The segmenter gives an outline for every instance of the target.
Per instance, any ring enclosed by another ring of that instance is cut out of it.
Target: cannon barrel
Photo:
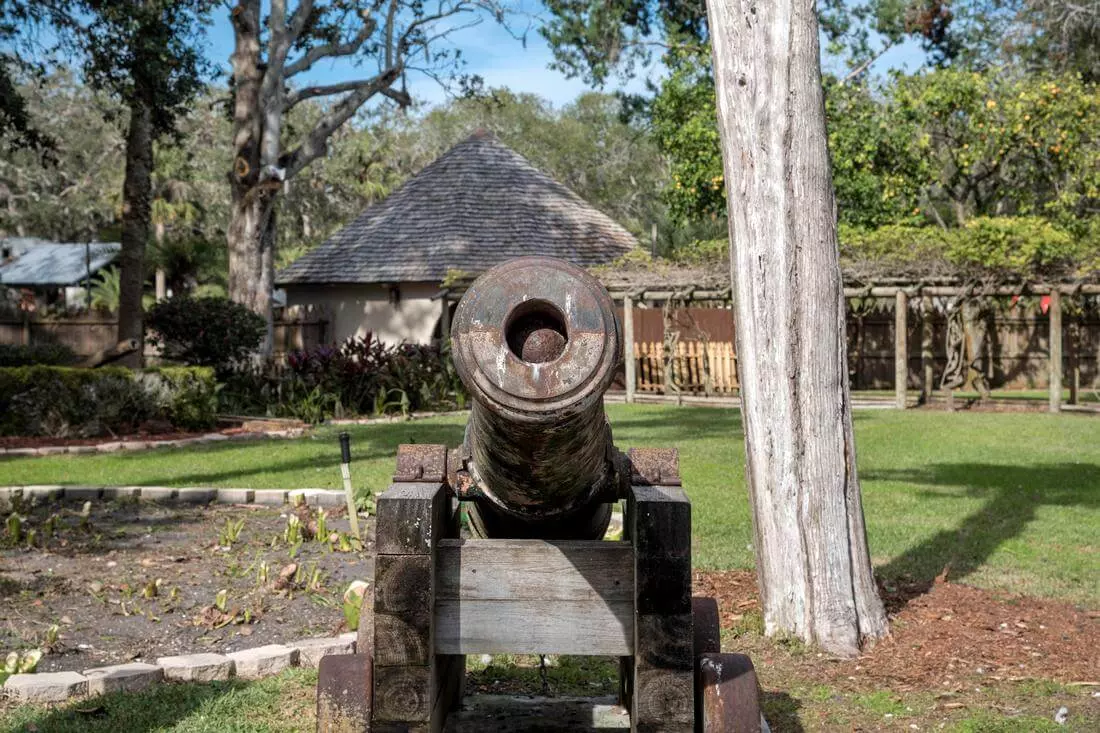
[[[490,269],[470,287],[456,309],[452,331],[454,364],[473,400],[464,443],[468,470],[481,496],[469,512],[475,532],[485,537],[594,538],[604,535],[610,516],[609,490],[615,480],[615,452],[602,401],[622,357],[622,336],[610,296],[596,279],[571,263],[547,257],[524,257]]]

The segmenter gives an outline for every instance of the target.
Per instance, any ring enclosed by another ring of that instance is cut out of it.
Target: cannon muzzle
[[[564,261],[543,257],[522,257],[489,270],[471,286],[457,307],[452,330],[453,356],[457,372],[471,394],[472,404],[464,444],[468,470],[481,495],[470,514],[475,531],[485,537],[596,538],[605,532],[610,515],[616,459],[602,400],[621,360],[622,336],[611,298],[599,282],[583,270]]]

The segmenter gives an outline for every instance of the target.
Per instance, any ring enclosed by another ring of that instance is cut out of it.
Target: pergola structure
[[[894,377],[896,408],[905,409],[908,400],[909,304],[921,300],[921,368],[923,393],[930,396],[934,390],[932,311],[931,298],[982,298],[1024,296],[1049,296],[1049,411],[1062,411],[1063,373],[1063,297],[1100,295],[1100,283],[1093,280],[1066,282],[1019,282],[995,285],[962,281],[958,278],[941,277],[918,281],[902,278],[879,278],[873,283],[858,285],[848,283],[844,288],[845,298],[893,299],[895,304]],[[635,402],[636,366],[633,308],[636,304],[659,306],[667,304],[731,307],[732,295],[728,273],[712,267],[670,266],[640,269],[605,267],[594,268],[593,272],[607,288],[613,300],[623,306],[624,350],[626,402]],[[470,281],[458,281],[445,288],[438,297],[452,301],[461,297]],[[1071,402],[1075,401],[1075,385],[1071,384]],[[449,324],[444,322],[444,337],[449,335]]]

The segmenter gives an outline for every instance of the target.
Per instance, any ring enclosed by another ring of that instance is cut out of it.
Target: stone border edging
[[[174,448],[186,446],[219,442],[250,441],[268,438],[273,439],[289,439],[302,437],[309,428],[286,428],[288,429],[247,432],[228,434],[213,432],[189,438],[169,440],[133,440],[113,441],[88,445],[67,445],[45,446],[34,448],[0,448],[0,456],[23,457],[109,453],[124,451],[138,451],[170,447]]]
[[[286,644],[268,644],[225,654],[205,653],[160,657],[155,664],[131,663],[86,669],[81,673],[71,671],[11,675],[2,686],[5,696],[20,703],[58,703],[120,691],[140,691],[158,683],[171,681],[192,682],[205,682],[235,678],[253,680],[275,675],[291,667],[317,667],[322,657],[332,654],[353,654],[356,649],[356,631],[333,637],[308,638]]]
[[[90,501],[128,499],[132,500],[171,501],[192,504],[204,504],[213,503],[241,505],[279,506],[298,503],[297,496],[308,506],[323,507],[345,507],[346,503],[344,491],[312,488],[291,490],[194,487],[181,488],[150,486],[135,486],[25,485],[21,486],[0,486],[0,512],[11,511],[15,499],[37,502],[60,501],[66,499],[77,501]]]

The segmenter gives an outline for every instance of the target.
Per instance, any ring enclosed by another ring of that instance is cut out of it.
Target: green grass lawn
[[[950,578],[983,587],[1096,605],[1100,541],[1100,419],[1073,415],[868,411],[855,413],[859,464],[873,560],[882,578],[928,581],[950,564]],[[340,488],[337,429],[322,427],[306,438],[287,441],[225,444],[134,453],[0,460],[0,484],[91,484],[295,488]],[[693,407],[611,405],[608,409],[618,446],[674,446],[680,448],[683,482],[694,505],[695,564],[704,568],[752,567],[750,515],[744,476],[744,453],[739,413],[734,410]],[[396,445],[408,442],[458,444],[462,439],[463,416],[352,427],[353,479],[359,490],[382,491],[393,471]]]
[[[0,711],[0,730],[43,733],[293,733],[314,729],[317,670],[295,669],[261,681],[249,682],[238,680],[200,684],[162,684],[140,693],[117,693],[57,706],[24,705],[6,712]]]

